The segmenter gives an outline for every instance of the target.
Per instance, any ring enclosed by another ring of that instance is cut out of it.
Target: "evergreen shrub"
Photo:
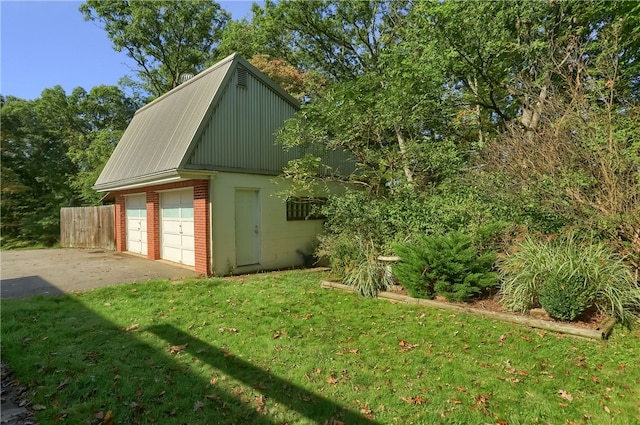
[[[552,318],[565,321],[573,321],[583,314],[586,309],[590,307],[593,296],[587,283],[583,277],[578,275],[570,276],[564,276],[561,274],[557,274],[550,279],[546,283],[541,289],[539,296],[541,306]]]
[[[411,296],[418,298],[432,298],[435,294],[443,296],[451,301],[466,301],[497,284],[497,274],[490,270],[495,260],[495,253],[490,252],[479,255],[470,237],[459,232],[451,232],[442,236],[434,235],[420,238],[414,243],[395,244],[394,251],[402,260],[394,266],[394,274],[398,280],[407,290]]]

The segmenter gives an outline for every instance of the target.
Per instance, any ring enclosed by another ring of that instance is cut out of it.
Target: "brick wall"
[[[126,251],[126,216],[125,197],[122,195],[117,195],[115,201],[115,221],[116,243],[116,251],[121,252]]]
[[[209,209],[209,180],[190,180],[185,181],[116,192],[116,250],[121,251],[126,251],[126,218],[125,195],[146,193],[147,221],[147,236],[148,258],[154,260],[160,259],[160,192],[168,190],[193,187],[194,193],[194,227],[195,271],[207,275],[211,274],[210,265],[211,251],[209,234],[210,230]]]
[[[148,191],[146,194],[147,222],[147,257],[152,260],[158,260],[161,258],[160,253],[160,207],[159,202],[160,196],[158,192],[154,191]]]
[[[195,182],[194,187],[194,214],[195,256],[195,272],[202,273],[208,275],[211,273],[210,266],[211,251],[210,246],[210,240],[209,200],[208,180],[200,180]]]

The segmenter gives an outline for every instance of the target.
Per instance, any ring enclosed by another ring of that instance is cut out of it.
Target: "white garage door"
[[[146,194],[126,196],[125,200],[126,210],[126,232],[127,238],[126,243],[127,251],[147,255],[147,226],[146,203]]]
[[[193,200],[193,188],[184,190],[165,192],[161,194],[161,258],[191,266],[195,266],[194,243],[194,223]]]

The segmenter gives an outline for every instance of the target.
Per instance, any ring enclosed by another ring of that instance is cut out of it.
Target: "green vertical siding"
[[[283,125],[284,121],[294,116],[296,109],[291,103],[280,96],[249,72],[246,88],[237,86],[237,71],[226,87],[188,162],[190,168],[215,169],[237,169],[246,172],[280,173],[287,160],[294,158],[293,153],[285,152],[281,146],[275,144],[275,132]]]

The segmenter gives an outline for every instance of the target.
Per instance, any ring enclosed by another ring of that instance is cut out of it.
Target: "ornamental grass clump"
[[[390,288],[393,284],[391,277],[386,271],[384,264],[377,260],[378,254],[372,241],[366,241],[361,238],[356,237],[355,242],[358,247],[359,255],[344,267],[344,272],[343,283],[353,287],[356,293],[364,297],[376,297],[379,292]]]
[[[635,321],[640,310],[640,287],[631,269],[625,262],[623,258],[615,254],[602,243],[593,243],[581,242],[571,235],[553,240],[538,240],[528,237],[516,247],[513,253],[509,254],[498,263],[501,282],[500,292],[503,305],[509,310],[526,312],[533,308],[544,307],[550,315],[563,320],[574,320],[581,312],[593,306],[599,312],[616,318],[624,324],[629,325]]]

